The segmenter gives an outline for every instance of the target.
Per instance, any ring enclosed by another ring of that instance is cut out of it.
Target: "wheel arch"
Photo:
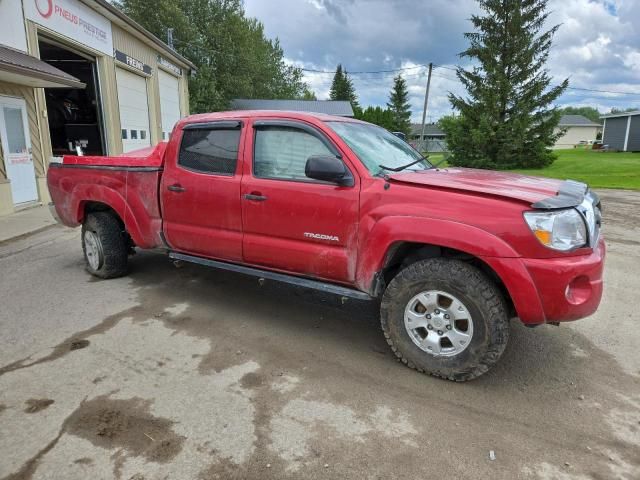
[[[73,193],[73,197],[75,201],[75,213],[76,221],[81,225],[85,220],[87,215],[93,212],[100,211],[105,211],[109,212],[116,217],[122,227],[128,234],[136,245],[144,246],[147,243],[134,214],[124,198],[116,191],[112,189],[104,187],[88,189],[81,185]]]
[[[508,303],[513,308],[511,296],[504,280],[483,257],[515,258],[521,256],[503,240],[489,232],[473,226],[449,220],[409,217],[386,217],[374,225],[367,236],[358,268],[357,282],[372,294],[377,296],[383,291],[384,287],[399,270],[409,264],[419,260],[441,257],[459,259],[474,265],[497,284],[503,292]]]
[[[508,305],[511,314],[515,315],[514,302],[501,276],[483,259],[470,253],[446,246],[426,243],[401,241],[398,241],[389,246],[385,259],[381,269],[378,273],[378,281],[383,281],[386,286],[400,270],[415,262],[431,258],[447,258],[459,260],[474,266],[484,273],[487,277],[495,283],[502,293]]]

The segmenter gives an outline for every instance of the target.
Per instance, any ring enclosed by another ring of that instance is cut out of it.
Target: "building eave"
[[[197,68],[192,62],[171,48],[165,43],[134,20],[129,17],[112,4],[105,0],[79,0],[89,7],[98,11],[113,22],[122,27],[128,28],[127,30],[138,38],[162,51],[168,58],[174,61],[184,68],[187,68],[195,72]]]
[[[608,114],[602,115],[599,117],[603,119],[612,118],[616,118],[623,117],[640,115],[640,110],[636,110],[638,111],[632,111],[628,112],[618,113]]]
[[[76,78],[48,64],[40,59],[21,51],[5,46],[0,46],[0,81],[21,85],[25,85],[36,88],[85,88],[85,84]]]

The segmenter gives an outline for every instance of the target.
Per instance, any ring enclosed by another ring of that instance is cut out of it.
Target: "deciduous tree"
[[[162,40],[167,38],[167,29],[172,27],[176,51],[192,61],[197,67],[197,75],[189,77],[190,108],[193,113],[228,109],[231,98],[303,98],[307,91],[307,86],[304,82],[301,69],[285,64],[283,51],[278,40],[267,38],[262,24],[255,19],[246,17],[241,0],[156,0],[152,2],[145,0],[120,0],[114,3],[128,15]]]

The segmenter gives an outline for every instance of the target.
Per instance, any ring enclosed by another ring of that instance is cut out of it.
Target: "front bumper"
[[[603,273],[606,248],[603,239],[601,238],[591,254],[578,256],[561,257],[546,259],[516,258],[492,259],[487,261],[503,281],[511,297],[518,316],[524,324],[536,324],[576,320],[593,314],[599,305],[603,289]]]

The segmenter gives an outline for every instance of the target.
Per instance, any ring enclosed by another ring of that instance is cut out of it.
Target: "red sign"
[[[45,18],[49,18],[53,11],[53,0],[34,0],[37,9],[40,15]]]

